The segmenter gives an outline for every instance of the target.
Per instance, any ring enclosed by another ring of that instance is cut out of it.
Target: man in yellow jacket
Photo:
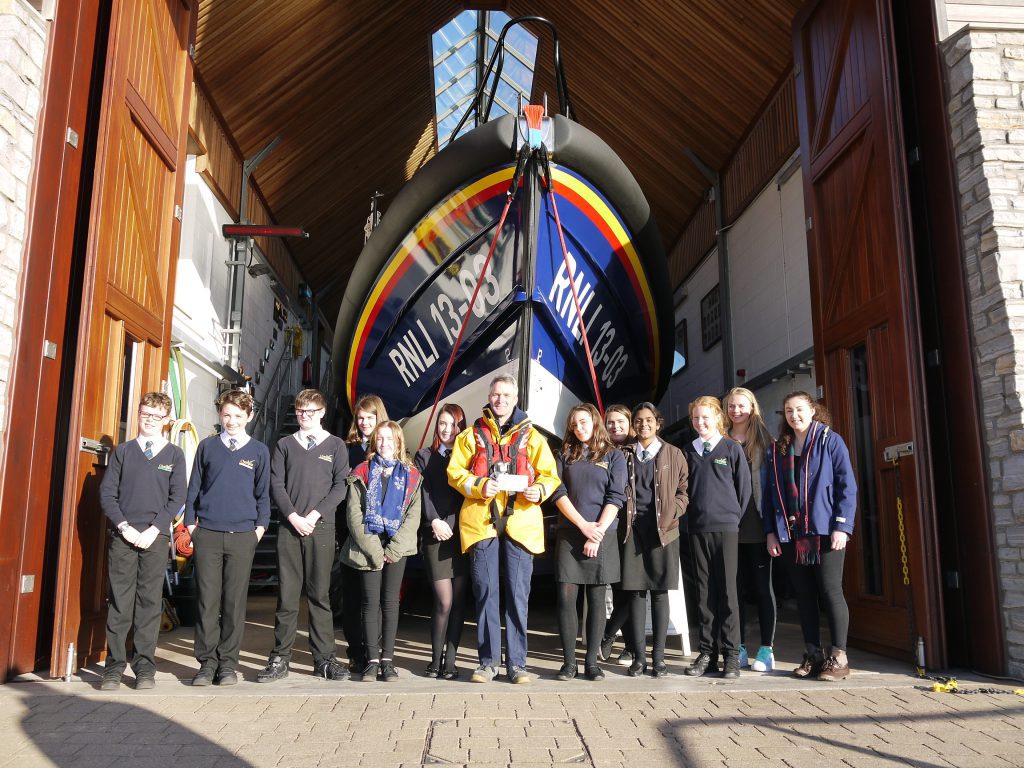
[[[553,455],[542,435],[533,429],[525,413],[518,406],[518,388],[514,378],[505,374],[492,379],[483,416],[456,438],[448,468],[449,483],[465,496],[459,521],[462,550],[469,553],[478,620],[479,665],[470,680],[482,683],[494,679],[501,657],[500,593],[504,590],[507,645],[507,672],[510,682],[521,684],[531,682],[526,670],[528,608],[534,555],[544,552],[544,531],[540,502],[549,497],[560,484]]]

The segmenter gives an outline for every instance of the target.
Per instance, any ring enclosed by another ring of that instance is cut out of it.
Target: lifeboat
[[[511,374],[519,384],[519,403],[539,429],[560,437],[569,409],[581,400],[598,404],[660,399],[667,385],[672,362],[673,314],[670,283],[660,235],[646,199],[630,171],[602,139],[573,120],[555,42],[556,64],[563,114],[547,115],[542,105],[521,106],[519,115],[505,115],[471,130],[445,147],[403,187],[366,243],[347,286],[336,325],[333,359],[337,403],[348,413],[361,395],[379,394],[392,418],[402,421],[411,450],[428,431],[431,414],[438,403],[457,402],[472,419],[486,402],[489,382],[498,374]]]

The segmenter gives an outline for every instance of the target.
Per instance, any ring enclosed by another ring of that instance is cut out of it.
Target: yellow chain
[[[910,584],[906,539],[903,510],[903,505],[901,496],[897,493],[896,500],[901,558],[903,581],[904,586],[909,586]],[[894,458],[892,462],[895,467],[898,463],[898,459]]]

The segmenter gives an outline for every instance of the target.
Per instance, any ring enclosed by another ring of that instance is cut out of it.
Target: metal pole
[[[729,280],[729,258],[726,234],[728,227],[725,221],[724,203],[722,191],[721,175],[714,171],[689,148],[685,148],[684,153],[712,185],[715,209],[716,233],[716,242],[718,254],[719,290],[719,308],[723,353],[723,383],[726,390],[731,389],[736,383]]]
[[[238,370],[239,364],[240,339],[242,326],[245,280],[246,272],[239,268],[246,266],[249,246],[249,240],[241,238],[231,241],[231,258],[227,263],[229,267],[228,288],[228,309],[226,334],[230,348],[227,362],[231,368]],[[282,138],[276,137],[254,155],[243,161],[239,207],[239,224],[250,224],[247,216],[247,204],[249,179],[255,169],[280,142]]]

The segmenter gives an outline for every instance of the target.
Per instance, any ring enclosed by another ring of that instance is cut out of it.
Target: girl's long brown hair
[[[446,403],[440,408],[435,426],[431,449],[436,451],[442,445],[437,426],[441,415],[446,414],[450,415],[454,419],[456,430],[456,436],[467,428],[466,419],[464,411],[458,404],[452,403]]]
[[[831,427],[832,423],[831,415],[825,405],[815,399],[808,393],[804,391],[795,391],[787,394],[783,401],[783,413],[780,426],[778,442],[784,453],[795,438],[795,433],[785,417],[784,409],[786,403],[793,399],[805,399],[815,410],[814,421],[820,422],[826,426]]]
[[[743,445],[744,451],[749,462],[755,467],[760,466],[772,443],[772,437],[766,426],[759,404],[753,392],[747,388],[735,387],[729,391],[722,400],[722,404],[727,422],[730,426],[728,430],[731,437],[731,421],[728,414],[729,401],[733,397],[746,397],[751,404],[751,410],[747,438]]]
[[[568,414],[561,452],[563,458],[566,463],[574,463],[581,459],[585,448],[589,449],[589,460],[593,462],[599,461],[615,447],[608,434],[600,414],[596,407],[589,403],[580,403],[573,407]],[[573,417],[581,411],[586,412],[591,416],[593,423],[593,432],[590,440],[586,443],[581,442],[576,436],[573,427]]]
[[[377,418],[377,424],[388,420],[388,415],[382,399],[377,395],[370,394],[362,397],[357,401],[352,411],[353,419],[346,437],[346,444],[361,443],[362,436],[358,429],[357,417],[360,410],[362,411],[375,414]]]

